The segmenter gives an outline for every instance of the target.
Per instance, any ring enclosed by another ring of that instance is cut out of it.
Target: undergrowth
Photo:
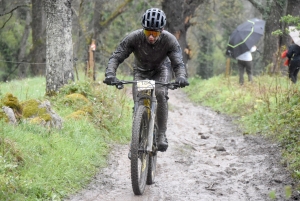
[[[128,143],[130,139],[132,102],[125,90],[118,90],[114,87],[110,87],[100,83],[90,83],[86,81],[79,81],[65,86],[55,98],[44,97],[45,87],[44,78],[35,78],[0,84],[0,95],[1,99],[7,92],[12,92],[21,102],[29,99],[50,100],[53,110],[63,118],[63,128],[59,130],[46,128],[21,121],[17,126],[13,126],[1,119],[0,124],[0,200],[60,200],[78,190],[88,183],[93,176],[102,167],[106,166],[106,157],[113,143]],[[296,179],[300,179],[300,157],[299,134],[300,108],[299,104],[300,95],[299,84],[291,84],[287,78],[274,76],[275,77],[265,76],[255,77],[253,83],[245,83],[242,87],[238,83],[238,78],[234,76],[229,77],[220,76],[205,80],[197,78],[189,78],[190,86],[184,89],[192,100],[224,113],[234,116],[242,127],[246,134],[261,134],[280,144],[284,160]]]
[[[106,157],[113,144],[118,143],[128,143],[131,135],[131,120],[132,106],[131,99],[126,95],[125,90],[118,90],[114,87],[110,87],[101,83],[90,83],[86,81],[80,81],[67,85],[61,89],[59,94],[52,98],[44,96],[45,90],[44,78],[35,78],[0,84],[0,99],[8,92],[11,93],[22,101],[33,98],[41,100],[50,100],[52,108],[63,120],[63,126],[61,130],[55,129],[45,128],[39,125],[35,125],[22,120],[15,126],[9,124],[2,119],[0,123],[0,200],[60,200],[80,189],[90,181],[100,168],[106,166]],[[73,97],[72,94],[78,94]]]
[[[300,88],[299,84],[292,84],[286,77],[274,76],[263,76],[255,77],[253,83],[245,83],[242,87],[238,83],[238,77],[232,76],[227,78],[223,76],[218,76],[205,81],[198,78],[190,78],[190,86],[184,89],[188,94],[190,98],[194,101],[210,107],[217,111],[235,116],[238,122],[243,128],[245,134],[260,134],[265,136],[279,144],[282,149],[283,161],[288,167],[294,177],[299,180],[300,178],[300,129],[299,125],[300,119]]]

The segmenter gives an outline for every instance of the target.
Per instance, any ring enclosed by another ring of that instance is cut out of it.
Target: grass
[[[39,99],[44,97],[46,88],[46,81],[44,77],[36,77],[34,78],[27,78],[21,81],[17,80],[15,80],[8,82],[4,83],[0,83],[0,96],[2,91],[2,93],[8,93],[6,92],[12,93],[21,101],[27,100],[30,99]]]
[[[300,180],[300,150],[299,145],[300,137],[300,130],[299,126],[300,118],[300,88],[299,83],[293,85],[286,77],[278,76],[270,76],[267,75],[263,76],[255,77],[253,83],[245,83],[242,87],[238,83],[238,77],[234,76],[226,78],[223,76],[214,77],[208,80],[202,80],[198,78],[190,78],[190,86],[184,89],[193,101],[211,107],[215,110],[237,117],[237,121],[241,126],[246,134],[261,134],[281,145],[283,158],[283,162],[287,165],[296,179]]]
[[[128,143],[131,135],[131,120],[132,106],[131,99],[125,94],[125,90],[120,91],[113,87],[109,87],[101,83],[92,84],[84,81],[66,85],[61,91],[59,95],[54,98],[49,98],[53,110],[59,114],[63,120],[63,125],[62,129],[51,129],[28,123],[23,120],[16,126],[10,125],[3,121],[0,121],[0,200],[61,200],[66,196],[77,191],[87,184],[99,170],[101,168],[106,166],[106,157],[114,143]],[[0,91],[2,96],[9,92],[18,97],[20,101],[31,99],[45,100],[44,93],[45,91],[44,78],[34,78],[20,81],[16,81],[0,84]],[[66,96],[72,92],[85,94],[91,104],[84,104],[80,103],[67,101]],[[88,109],[93,111],[87,115],[79,117],[71,114],[82,109]]]
[[[44,78],[38,77],[37,78],[27,79],[0,84],[0,94],[1,98],[7,93],[13,93],[21,102],[29,99],[50,100],[53,110],[63,118],[63,126],[61,130],[45,128],[22,120],[17,126],[13,126],[1,120],[0,125],[0,200],[60,200],[85,186],[101,168],[106,166],[106,157],[114,143],[128,143],[130,139],[131,128],[132,102],[124,90],[118,90],[114,87],[110,87],[100,83],[90,83],[86,81],[76,82],[65,86],[55,98],[44,97],[45,87]],[[234,76],[228,77],[219,76],[206,80],[202,80],[198,78],[189,78],[190,86],[184,89],[192,101],[214,108],[218,111],[237,117],[238,122],[243,128],[245,133],[252,134],[260,134],[270,138],[281,145],[284,160],[296,179],[300,179],[300,159],[299,136],[300,107],[298,103],[300,98],[299,84],[293,85],[286,77],[272,76],[260,76],[254,78],[254,83],[247,83],[243,86],[238,85],[238,77]],[[78,93],[87,98],[88,103],[73,100],[66,97],[72,93]],[[77,111],[87,111],[82,115],[78,115]]]

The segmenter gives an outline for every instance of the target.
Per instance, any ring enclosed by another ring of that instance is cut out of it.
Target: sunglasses
[[[144,35],[145,33],[146,37],[149,37],[151,35],[154,37],[158,37],[161,33],[161,31],[149,30],[144,29]]]

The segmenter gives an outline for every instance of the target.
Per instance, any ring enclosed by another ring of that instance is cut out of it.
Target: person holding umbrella
[[[257,48],[256,46],[253,46],[250,50],[240,55],[236,58],[238,62],[239,76],[239,84],[242,85],[244,84],[244,75],[245,69],[248,76],[248,81],[251,82],[252,82],[252,68],[253,64],[252,62],[253,58],[252,56],[252,52],[254,52],[258,49]]]
[[[255,18],[246,21],[238,26],[231,34],[228,42],[226,51],[226,55],[238,60],[239,72],[239,82],[242,86],[244,83],[244,78],[243,76],[245,69],[247,73],[249,81],[252,81],[252,52],[256,51],[256,46],[255,46],[263,35],[264,34],[265,22],[264,20]]]
[[[289,35],[290,35],[292,39],[292,43],[288,48],[288,52],[287,50],[286,56],[289,60],[289,69],[288,73],[290,80],[294,83],[298,82],[297,81],[297,76],[299,71],[300,65],[300,48],[299,31],[295,29],[295,27],[290,26],[289,28],[290,32]]]

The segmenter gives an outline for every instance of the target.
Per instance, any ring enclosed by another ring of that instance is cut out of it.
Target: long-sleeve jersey
[[[139,29],[128,34],[121,42],[110,58],[106,70],[106,75],[111,74],[116,76],[116,71],[120,63],[121,64],[132,52],[135,57],[134,65],[134,69],[144,72],[151,71],[161,68],[166,68],[166,65],[163,64],[171,61],[171,64],[176,77],[187,77],[186,72],[185,66],[182,59],[182,52],[179,44],[175,36],[167,31],[163,30],[160,36],[157,41],[153,45],[147,42],[145,34],[143,33],[143,29]]]

